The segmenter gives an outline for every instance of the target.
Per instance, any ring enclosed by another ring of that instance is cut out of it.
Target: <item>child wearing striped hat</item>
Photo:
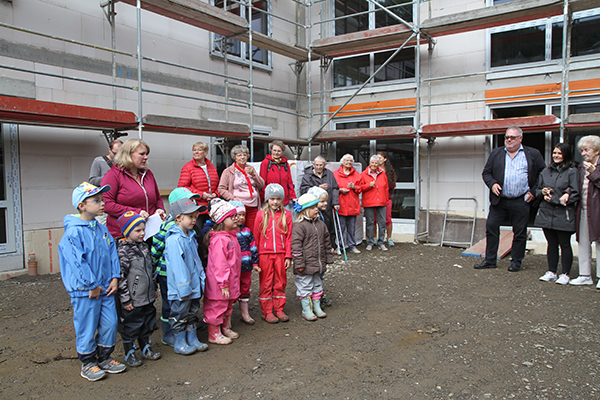
[[[135,367],[141,365],[143,361],[135,354],[135,343],[137,339],[141,353],[142,359],[157,360],[161,355],[150,348],[150,337],[156,323],[156,309],[154,305],[156,294],[155,274],[149,247],[144,241],[145,229],[145,219],[133,211],[127,211],[117,219],[117,223],[124,237],[117,242],[117,248],[121,269],[121,275],[118,285],[118,302],[117,310],[122,322],[117,328],[122,338],[125,356],[125,362],[128,366]]]

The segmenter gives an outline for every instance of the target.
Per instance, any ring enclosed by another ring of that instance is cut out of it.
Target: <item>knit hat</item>
[[[237,212],[235,207],[231,204],[221,199],[217,198],[211,201],[211,208],[209,212],[210,218],[217,224],[221,223],[228,217],[236,214]]]
[[[280,198],[282,201],[285,197],[285,195],[284,190],[282,186],[276,183],[272,183],[268,185],[267,185],[264,192],[265,195],[264,200],[266,202],[271,198],[276,197]]]
[[[168,200],[170,205],[177,201],[177,200],[186,198],[187,199],[196,198],[200,198],[202,197],[198,194],[192,192],[187,188],[183,187],[180,187],[173,189],[170,194]]]
[[[316,205],[319,203],[319,199],[317,198],[313,195],[309,193],[306,193],[298,198],[298,202],[294,204],[294,208],[296,212],[298,212]]]
[[[196,211],[200,210],[201,206],[196,203],[193,199],[184,198],[176,201],[171,205],[171,209],[170,213],[175,219],[178,215],[185,214],[190,214]]]
[[[228,202],[230,204],[236,208],[236,212],[239,213],[244,212],[245,214],[246,210],[245,205],[240,201],[236,200],[232,200]]]
[[[146,221],[141,215],[137,214],[133,211],[127,211],[118,218],[117,222],[120,229],[124,236],[124,237],[128,237],[132,230],[139,224]]]
[[[307,192],[308,194],[312,194],[314,196],[318,199],[320,199],[323,194],[328,194],[327,191],[317,186],[313,186],[315,187],[311,187]]]
[[[97,194],[107,192],[112,188],[108,185],[98,187],[87,182],[83,182],[77,187],[73,190],[72,197],[72,203],[75,208],[78,209],[78,204],[82,202],[86,199]]]

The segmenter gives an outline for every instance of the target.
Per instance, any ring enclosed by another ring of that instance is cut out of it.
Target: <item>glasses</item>
[[[97,200],[99,199],[94,199],[96,200],[86,200],[86,202],[99,204],[101,203],[105,203],[105,200],[103,199]]]
[[[509,141],[516,140],[521,137],[519,136],[510,136],[506,135],[505,138],[506,141]]]

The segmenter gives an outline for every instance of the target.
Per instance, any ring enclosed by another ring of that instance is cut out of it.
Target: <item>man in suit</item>
[[[512,126],[507,129],[505,136],[505,146],[494,149],[491,154],[484,168],[482,175],[484,182],[490,189],[490,208],[486,225],[486,257],[483,262],[474,266],[475,269],[496,268],[496,264],[499,241],[500,226],[506,217],[510,219],[514,234],[511,253],[512,261],[508,270],[512,272],[520,271],[525,252],[527,225],[530,208],[530,203],[534,198],[533,191],[535,187],[540,173],[545,167],[544,159],[538,149],[521,145],[523,133],[519,127]]]

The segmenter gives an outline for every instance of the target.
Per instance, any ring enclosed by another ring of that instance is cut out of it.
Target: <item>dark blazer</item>
[[[589,235],[589,241],[600,241],[600,163],[596,165],[596,169],[586,177],[583,163],[580,163],[578,167],[579,177],[579,192],[581,196],[584,180],[588,179],[587,206],[587,215]],[[576,228],[576,235],[577,241],[579,241],[580,225],[581,211],[582,205],[582,200],[580,200],[577,207]]]
[[[490,204],[497,205],[501,197],[496,195],[491,191],[493,184],[498,183],[503,189],[504,187],[505,156],[506,154],[505,147],[503,146],[493,150],[489,157],[482,174],[483,180],[490,190]],[[528,165],[528,181],[531,193],[533,193],[540,173],[546,166],[543,158],[541,154],[537,149],[527,146],[523,146]]]

